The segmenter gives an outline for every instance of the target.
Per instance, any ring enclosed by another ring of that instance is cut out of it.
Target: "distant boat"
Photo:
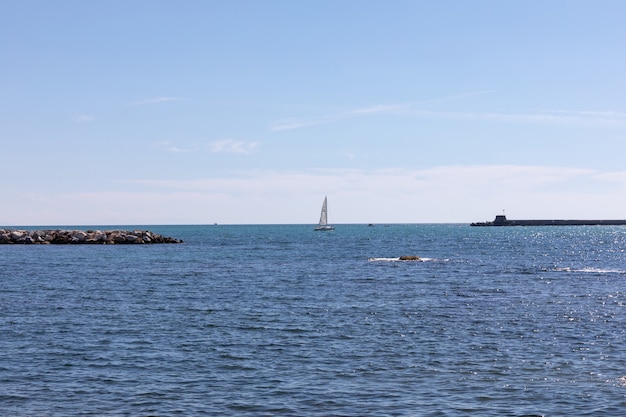
[[[313,230],[317,231],[332,231],[334,230],[334,226],[328,224],[327,198],[326,195],[322,206],[320,218],[318,226]]]

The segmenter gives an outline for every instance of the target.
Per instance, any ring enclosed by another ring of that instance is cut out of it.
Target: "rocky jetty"
[[[493,226],[588,226],[611,225],[626,225],[626,219],[612,220],[535,220],[508,220],[505,215],[496,215],[494,221],[480,222],[471,223],[470,226],[480,226],[484,227]]]
[[[141,244],[164,243],[181,243],[184,241],[177,239],[163,236],[150,231],[138,230],[129,231],[117,230],[85,230],[26,230],[0,229],[0,244]]]

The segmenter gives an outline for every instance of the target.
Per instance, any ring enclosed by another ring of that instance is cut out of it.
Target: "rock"
[[[122,244],[127,243],[127,241],[126,236],[122,233],[118,231],[116,231],[112,233],[111,238],[112,241],[117,244]]]
[[[72,240],[73,239],[75,239],[79,241],[80,242],[87,240],[87,233],[80,231],[75,231],[73,234]]]
[[[7,243],[11,243],[11,241],[10,234],[5,232],[2,230],[0,234],[0,244]]]
[[[11,232],[10,233],[10,238],[15,241],[17,241],[23,237],[26,233],[27,232],[23,231],[16,230]]]
[[[404,261],[420,261],[421,259],[417,256],[401,256],[400,255],[399,260]]]
[[[70,243],[72,240],[70,231],[61,230],[57,230],[52,233],[52,238],[51,243],[58,244],[66,244]],[[76,242],[71,242],[73,243],[78,243],[78,241],[74,241]]]

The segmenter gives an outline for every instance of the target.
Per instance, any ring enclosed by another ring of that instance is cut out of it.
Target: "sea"
[[[337,224],[334,232],[315,232],[312,225],[221,225],[91,226],[87,228],[143,229],[184,240],[182,244],[122,245],[0,245],[0,416],[571,416],[626,416],[626,226],[471,227],[466,224]],[[401,256],[419,256],[419,261],[400,261]]]

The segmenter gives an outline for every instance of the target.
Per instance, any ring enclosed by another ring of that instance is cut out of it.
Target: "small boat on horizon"
[[[317,231],[334,231],[334,226],[328,224],[328,217],[327,202],[327,198],[326,195],[322,206],[320,218],[318,225],[314,230]]]

